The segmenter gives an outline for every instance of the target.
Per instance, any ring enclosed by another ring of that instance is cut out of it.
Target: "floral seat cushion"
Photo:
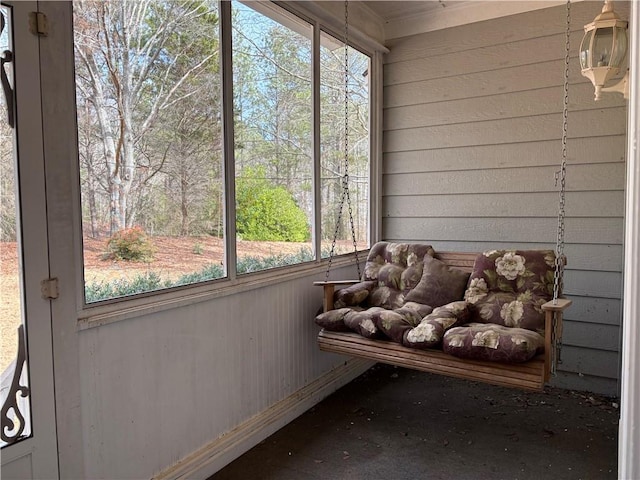
[[[508,363],[519,363],[527,361],[544,351],[544,337],[538,333],[527,329],[491,324],[471,323],[464,326],[452,328],[444,334],[443,345],[443,351],[457,357],[469,359],[494,361]]]
[[[471,322],[487,323],[523,328],[543,333],[544,329],[544,315],[541,306],[553,297],[555,256],[553,250],[494,250],[479,255],[475,263],[464,298],[471,305]]]
[[[468,319],[469,313],[468,304],[463,301],[456,301],[434,309],[432,313],[424,317],[415,328],[404,330],[401,342],[406,346],[412,348],[424,349],[438,347],[440,344],[446,331],[456,326],[465,324]]]
[[[405,331],[414,327],[419,324],[423,317],[429,314],[433,310],[430,306],[407,301],[402,307],[392,310],[379,307],[371,307],[357,316],[349,316],[345,317],[345,323],[350,329],[355,331],[368,338],[382,338],[401,343]]]

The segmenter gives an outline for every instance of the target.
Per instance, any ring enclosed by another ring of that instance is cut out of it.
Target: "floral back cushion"
[[[500,324],[508,327],[519,327],[540,332],[544,332],[544,313],[540,306],[553,298],[555,254],[552,250],[492,250],[479,255],[476,259],[465,295],[465,300],[471,305],[471,322]]]
[[[391,309],[400,308],[405,302],[405,297],[420,281],[423,271],[423,260],[426,255],[433,257],[434,251],[431,245],[415,243],[402,243],[378,242],[371,249],[365,267],[362,281],[375,281],[376,285],[370,292],[366,300],[366,305]]]

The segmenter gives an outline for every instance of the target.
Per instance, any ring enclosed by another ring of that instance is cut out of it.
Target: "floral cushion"
[[[429,305],[435,308],[456,301],[463,299],[469,276],[470,274],[454,268],[449,268],[447,264],[437,259],[428,256],[424,258],[423,273],[421,279],[414,289],[409,292],[406,296],[406,301],[410,301]]]
[[[374,306],[390,309],[400,308],[405,302],[405,295],[413,289],[421,279],[423,271],[423,261],[426,255],[431,257],[435,254],[433,248],[428,244],[378,242],[371,249],[366,262],[362,281],[374,281],[378,283],[372,288],[364,303],[370,307]]]
[[[540,306],[552,298],[553,294],[555,253],[551,250],[520,251],[494,250],[477,256],[464,298],[471,306],[471,321],[503,325],[509,327],[519,327],[540,332],[544,332],[544,314]]]
[[[347,314],[354,311],[361,311],[364,309],[360,307],[344,307],[324,312],[316,316],[315,320],[316,324],[330,331],[350,331],[350,328],[345,324],[344,319]]]
[[[377,282],[373,281],[365,281],[337,290],[334,294],[334,308],[341,308],[351,306],[356,306],[364,302],[367,298],[372,290],[376,286]]]
[[[378,329],[374,322],[375,315],[387,311],[387,310],[381,307],[371,307],[365,310],[352,309],[344,315],[344,323],[349,329],[358,333],[364,337],[374,339],[384,338],[384,334]]]
[[[507,363],[518,363],[527,361],[544,351],[544,337],[536,332],[527,329],[506,327],[492,324],[472,323],[464,326],[452,328],[444,334],[443,345],[443,352],[462,358],[495,361]]]
[[[389,339],[398,343],[402,343],[405,332],[417,326],[425,316],[431,313],[433,309],[430,306],[413,302],[408,302],[400,308],[392,310],[383,309],[377,312],[372,316],[372,320],[380,332],[381,332]]]
[[[443,336],[448,329],[463,324],[467,321],[469,314],[468,304],[463,301],[456,301],[434,309],[432,313],[424,317],[415,328],[405,330],[401,341],[406,347],[423,349],[436,347],[441,343]]]

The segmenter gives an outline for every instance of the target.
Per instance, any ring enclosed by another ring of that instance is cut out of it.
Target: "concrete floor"
[[[548,388],[542,393],[532,393],[460,380],[384,365],[377,365],[363,375],[338,391],[213,476],[210,480],[228,480],[263,479],[284,480],[347,479],[352,480],[463,479],[615,479],[617,475],[617,434],[619,414],[617,400],[587,393]]]

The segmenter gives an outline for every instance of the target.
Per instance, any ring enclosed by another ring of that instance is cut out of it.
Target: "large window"
[[[350,47],[347,99],[349,137],[345,144],[345,101],[344,44],[322,31],[318,57],[314,59],[314,25],[269,2],[231,2],[231,9],[222,9],[216,0],[141,0],[134,2],[75,1],[73,5],[85,295],[86,304],[321,259],[328,253],[335,232],[337,236],[337,253],[352,250],[352,231],[357,237],[358,248],[366,248],[369,229],[369,99],[370,57]],[[340,213],[345,166],[349,172],[351,209]],[[231,48],[222,47],[221,25],[231,25]],[[224,165],[234,166],[233,191],[225,191],[229,174]],[[226,54],[231,56],[231,72],[222,71]],[[320,83],[313,84],[314,64],[320,68]],[[320,177],[314,179],[315,161],[320,164]],[[233,119],[223,118],[226,111],[233,111]],[[314,109],[315,98],[320,98],[320,109]],[[227,265],[226,258],[236,258],[234,265]],[[235,231],[227,232],[228,225],[235,225]],[[343,153],[347,144],[348,164]],[[321,136],[314,135],[318,124]],[[353,231],[348,218],[354,218]]]
[[[370,117],[369,85],[371,62],[368,56],[351,47],[345,52],[344,43],[321,31],[320,64],[321,132],[320,136],[321,158],[321,214],[322,254],[327,257],[335,238],[334,253],[342,253],[354,250],[354,238],[358,249],[368,248],[369,228],[370,143],[369,133]],[[344,187],[345,180],[348,184],[348,191]]]
[[[185,2],[179,1],[141,0],[132,2],[74,1],[74,28],[79,155],[81,178],[85,289],[86,301],[91,302],[224,276],[224,198],[222,186],[219,20],[217,1]]]
[[[313,221],[313,160],[312,27],[307,23],[279,9],[275,11],[269,6],[260,13],[240,2],[233,2],[233,62],[236,198],[236,238],[239,252],[247,241],[251,244],[262,243],[272,261],[261,261],[256,251],[246,255],[239,253],[237,265],[239,274],[314,259],[311,234]]]

